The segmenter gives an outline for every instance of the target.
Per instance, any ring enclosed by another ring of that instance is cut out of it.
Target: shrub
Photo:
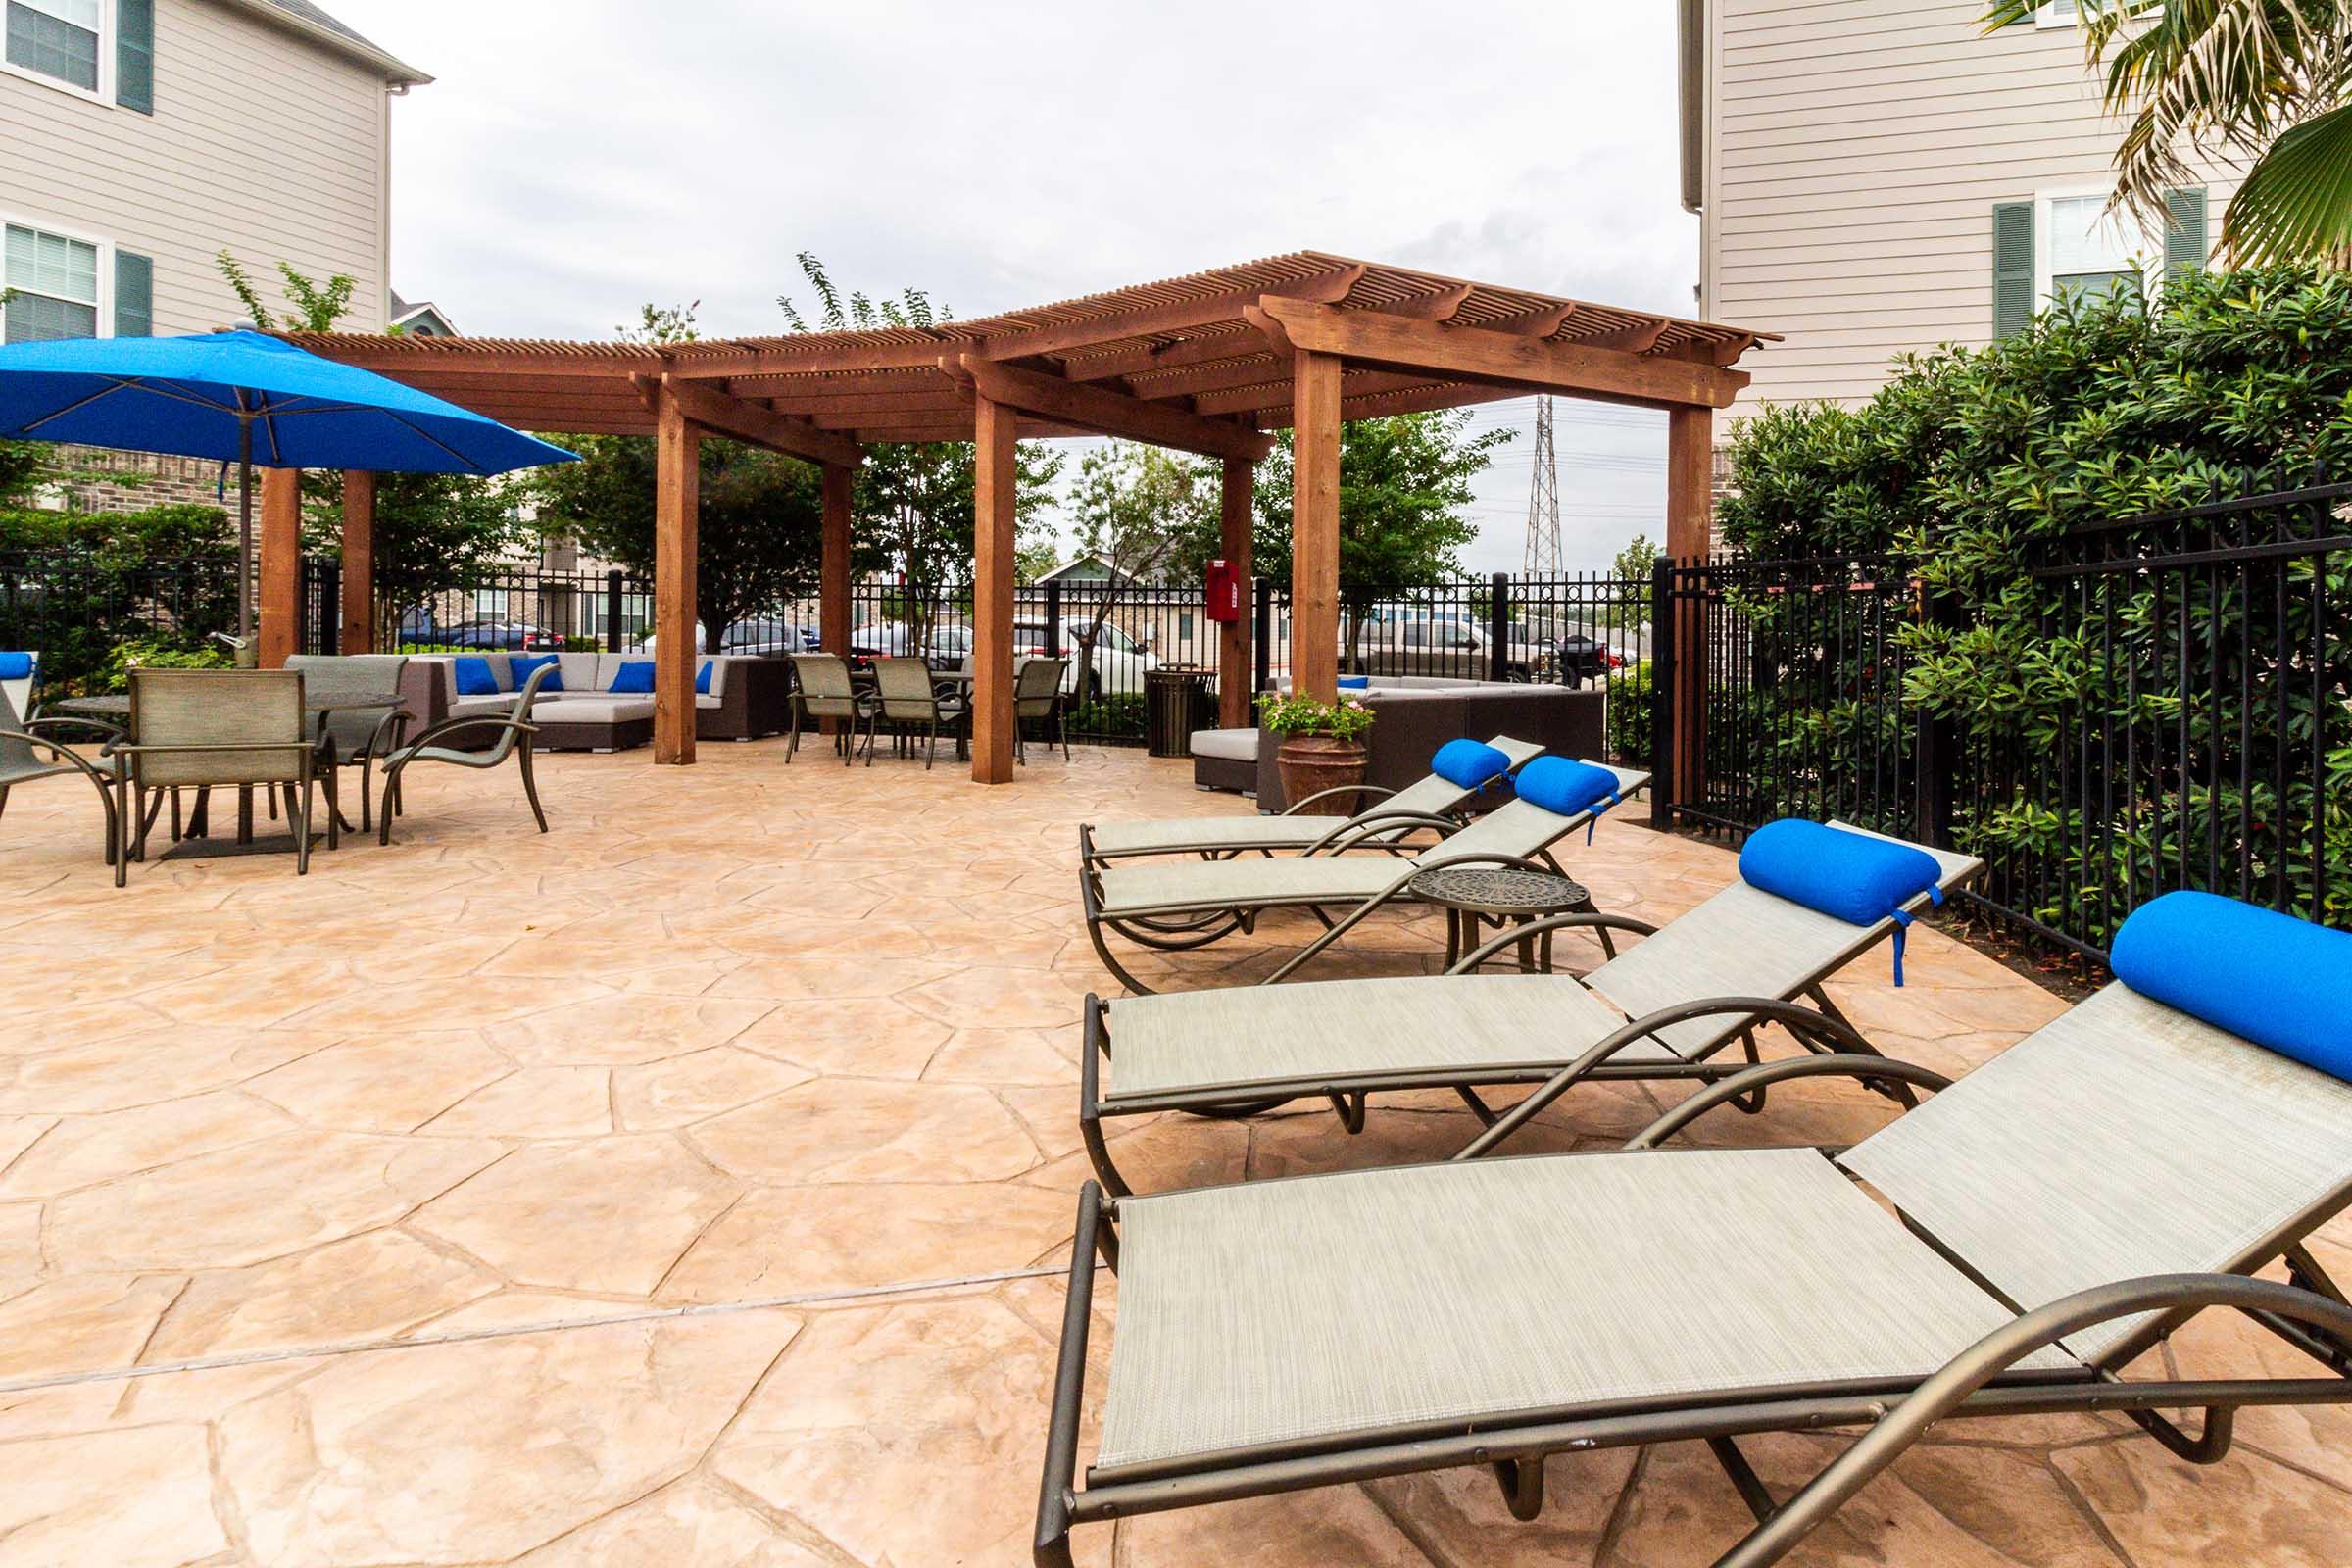
[[[1605,743],[1610,760],[1624,765],[1646,768],[1654,760],[1655,698],[1649,662],[1636,664],[1606,684]]]
[[[1136,693],[1110,693],[1073,706],[1068,712],[1068,726],[1072,734],[1104,739],[1143,742],[1147,737],[1147,711],[1144,696]]]
[[[170,637],[149,637],[126,640],[112,647],[105,662],[89,682],[94,692],[120,693],[127,690],[127,670],[132,666],[180,669],[212,669],[235,667],[232,652],[218,643],[195,645]]]

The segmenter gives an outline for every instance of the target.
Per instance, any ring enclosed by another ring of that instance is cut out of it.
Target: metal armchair
[[[327,847],[339,847],[333,769],[321,765],[319,747],[312,735],[302,672],[134,668],[130,672],[130,739],[109,749],[126,761],[126,798],[120,815],[117,884],[124,880],[127,859],[142,858],[152,815],[144,808],[147,793],[224,786],[288,791],[299,876],[309,871],[315,785],[324,784],[328,799]]]
[[[845,767],[855,754],[857,729],[871,710],[868,702],[857,693],[847,660],[837,654],[802,654],[791,658],[797,677],[786,761],[788,765],[797,752],[803,727],[811,720],[840,720],[844,734],[840,743]]]
[[[382,784],[383,801],[378,816],[378,844],[390,845],[393,819],[403,808],[402,780],[405,770],[415,762],[443,763],[479,770],[491,770],[504,764],[510,756],[516,758],[526,799],[543,835],[550,827],[535,787],[533,741],[539,727],[530,721],[532,710],[541,687],[560,667],[550,662],[534,670],[518,694],[510,712],[454,717],[433,725],[387,756]],[[496,731],[495,739],[486,750],[459,750],[439,743],[462,731]]]
[[[1061,658],[1031,658],[1022,663],[1015,672],[1014,709],[1017,761],[1026,764],[1025,742],[1022,726],[1031,720],[1042,721],[1048,726],[1049,743],[1057,738],[1067,761],[1070,755],[1062,683],[1069,660]]]
[[[371,781],[375,765],[399,747],[411,715],[396,705],[390,708],[359,707],[326,709],[314,714],[314,731],[328,768],[358,768],[361,809],[359,829],[364,833],[372,829]],[[309,701],[315,705],[341,697],[366,698],[397,693],[410,660],[405,656],[373,655],[346,656],[299,655],[288,657],[283,667],[304,673]]]
[[[122,790],[122,762],[113,759],[111,768],[105,770],[54,738],[54,729],[82,727],[76,720],[22,720],[9,690],[0,686],[0,813],[4,813],[13,787],[46,778],[78,774],[87,778],[98,790],[105,810],[107,861],[118,864],[118,886],[122,880],[119,858],[119,800]]]

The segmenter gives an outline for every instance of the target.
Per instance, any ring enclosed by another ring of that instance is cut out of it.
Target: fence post
[[[1497,572],[1492,575],[1488,632],[1490,643],[1488,679],[1499,683],[1509,680],[1509,632],[1510,579],[1507,573]]]
[[[1651,584],[1649,688],[1652,726],[1650,772],[1651,826],[1662,830],[1674,827],[1674,739],[1677,721],[1675,703],[1677,688],[1673,574],[1673,562],[1662,557],[1654,564]]]
[[[624,637],[624,575],[621,570],[613,569],[607,572],[605,622],[606,652],[619,653]]]
[[[1958,763],[1957,720],[1948,715],[1938,716],[1924,708],[1915,715],[1915,789],[1912,838],[1942,849],[1952,849],[1956,771]],[[1965,610],[1949,595],[1923,590],[1923,610],[1931,625],[1940,629],[1957,630],[1965,626]]]
[[[316,598],[305,602],[306,636],[304,642],[306,652],[342,653],[338,611],[341,601],[341,573],[338,562],[326,561],[314,564]],[[307,635],[312,625],[318,629],[316,637]]]
[[[1253,676],[1253,695],[1267,691],[1271,682],[1271,652],[1273,621],[1272,612],[1273,584],[1271,579],[1253,576],[1253,621],[1252,644],[1254,669]]]
[[[1046,656],[1050,658],[1062,658],[1062,582],[1057,578],[1045,582]],[[1083,671],[1077,688],[1082,694],[1086,688]]]

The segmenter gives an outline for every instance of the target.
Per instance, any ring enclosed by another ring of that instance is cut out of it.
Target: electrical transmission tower
[[[1531,497],[1527,523],[1524,573],[1532,578],[1557,575],[1561,568],[1561,530],[1559,491],[1552,397],[1539,397]]]

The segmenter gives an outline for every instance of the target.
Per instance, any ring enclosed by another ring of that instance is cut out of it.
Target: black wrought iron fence
[[[2352,653],[2343,636],[2352,584],[2352,485],[2316,485],[2131,518],[2059,541],[2029,565],[2036,606],[2026,621],[2002,623],[2023,646],[1993,651],[2018,676],[1939,718],[1905,698],[1914,641],[1903,628],[1950,611],[1925,598],[1907,564],[1892,561],[1706,562],[1661,572],[1658,614],[1693,627],[1699,681],[1663,680],[1699,704],[1694,716],[1678,700],[1662,725],[1695,787],[1670,813],[1690,824],[1740,832],[1781,815],[1832,816],[1980,855],[1987,869],[1964,901],[2048,942],[2097,957],[2131,908],[2173,888],[2208,888],[2339,925],[2352,923]]]
[[[383,649],[451,648],[618,651],[636,648],[653,631],[654,600],[652,584],[620,571],[571,571],[517,564],[476,572],[425,592],[378,594],[377,645]]]
[[[228,653],[212,635],[236,631],[238,597],[235,560],[205,557],[124,561],[101,554],[58,552],[0,557],[0,647],[40,653],[44,685],[50,693],[106,691],[118,687],[124,662],[136,658],[192,657],[213,649],[225,659]]]

